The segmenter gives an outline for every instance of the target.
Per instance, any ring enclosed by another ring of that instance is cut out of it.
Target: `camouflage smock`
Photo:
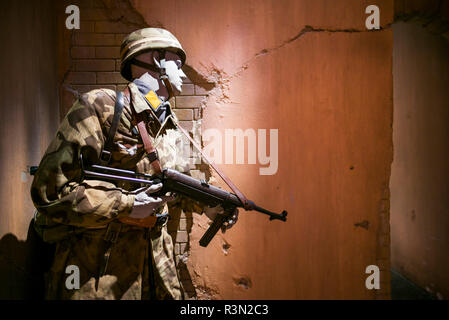
[[[47,281],[48,286],[46,295],[48,299],[150,299],[150,278],[154,273],[155,293],[157,299],[182,299],[182,291],[178,277],[174,258],[173,243],[165,225],[150,230],[120,223],[117,218],[128,216],[132,210],[134,199],[132,191],[135,187],[121,182],[115,183],[81,178],[79,154],[93,161],[98,158],[112,123],[116,94],[113,90],[102,89],[91,91],[79,97],[63,120],[57,133],[46,152],[35,175],[31,190],[32,199],[37,210],[36,223],[44,228],[40,229],[44,241],[56,243],[56,254]],[[152,174],[152,170],[145,155],[140,136],[132,134],[131,113],[129,102],[125,97],[123,111],[114,140],[114,148],[109,166]],[[78,266],[80,273],[80,290],[68,290],[65,283],[68,276],[65,269],[71,265]],[[131,100],[137,112],[145,109],[140,96],[133,83],[129,84]],[[169,209],[166,204],[155,213],[163,213]],[[155,129],[148,125],[149,133],[154,136]],[[192,204],[187,202],[183,209],[187,211]],[[129,151],[132,146],[137,147],[134,153]],[[197,213],[200,207],[193,208]],[[151,251],[153,264],[148,263],[151,259]]]

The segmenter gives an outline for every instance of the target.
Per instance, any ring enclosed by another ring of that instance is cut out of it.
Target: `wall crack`
[[[332,28],[312,27],[314,26],[307,25],[303,28],[294,36],[284,41],[279,45],[269,48],[265,48],[256,53],[253,58],[244,63],[243,66],[229,78],[233,78],[239,76],[243,72],[248,69],[250,64],[256,59],[262,56],[269,54],[282,48],[296,41],[301,38],[305,35],[309,33],[317,33],[321,32],[334,33],[352,33],[373,32],[377,32],[386,30],[392,27],[392,22],[383,27],[380,27],[380,29],[374,30],[363,30],[351,28],[342,29]]]

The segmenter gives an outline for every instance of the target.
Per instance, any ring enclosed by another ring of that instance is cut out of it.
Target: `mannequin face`
[[[181,94],[182,90],[183,79],[187,78],[187,77],[181,68],[181,63],[182,65],[181,59],[177,54],[167,51],[165,55],[165,60],[162,60],[161,63],[162,67],[165,67],[166,71],[169,81],[173,88],[175,95]]]
[[[153,64],[157,66],[161,66],[165,68],[168,79],[172,86],[174,95],[179,95],[182,91],[182,87],[183,79],[188,78],[180,68],[182,62],[180,58],[177,54],[167,51],[166,50],[165,60],[158,61],[158,53],[149,52],[139,55],[136,59],[149,64]],[[140,78],[150,84],[151,88],[160,96],[167,97],[168,93],[163,83],[159,78],[159,73],[135,65],[131,65],[131,71],[134,78]]]

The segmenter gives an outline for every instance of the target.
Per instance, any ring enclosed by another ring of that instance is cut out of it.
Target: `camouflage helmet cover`
[[[122,43],[120,52],[121,56],[121,73],[123,77],[129,81],[132,81],[130,64],[134,57],[147,51],[154,49],[164,49],[175,53],[179,55],[181,59],[182,65],[184,65],[186,58],[186,54],[181,45],[175,36],[167,30],[159,28],[144,28],[133,32],[124,39]]]

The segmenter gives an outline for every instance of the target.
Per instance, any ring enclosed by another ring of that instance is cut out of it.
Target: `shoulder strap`
[[[222,179],[231,189],[239,199],[246,211],[247,210],[251,210],[253,207],[253,205],[244,195],[238,188],[216,164],[212,161],[209,158],[203,151],[202,149],[196,142],[179,124],[175,119],[173,121],[177,127],[188,139],[195,147],[209,164]]]
[[[117,131],[119,122],[123,111],[123,96],[122,92],[116,91],[116,100],[114,110],[114,114],[110,129],[102,151],[100,155],[100,160],[103,165],[108,164],[111,158],[111,152],[112,150],[114,137]]]
[[[150,163],[155,173],[159,174],[163,171],[160,163],[158,154],[156,149],[153,145],[151,141],[150,136],[146,128],[146,122],[143,113],[139,113],[135,110],[133,101],[132,100],[132,96],[128,87],[125,92],[129,93],[130,104],[130,108],[132,112],[133,121],[137,127],[139,133],[141,137],[144,148]]]

